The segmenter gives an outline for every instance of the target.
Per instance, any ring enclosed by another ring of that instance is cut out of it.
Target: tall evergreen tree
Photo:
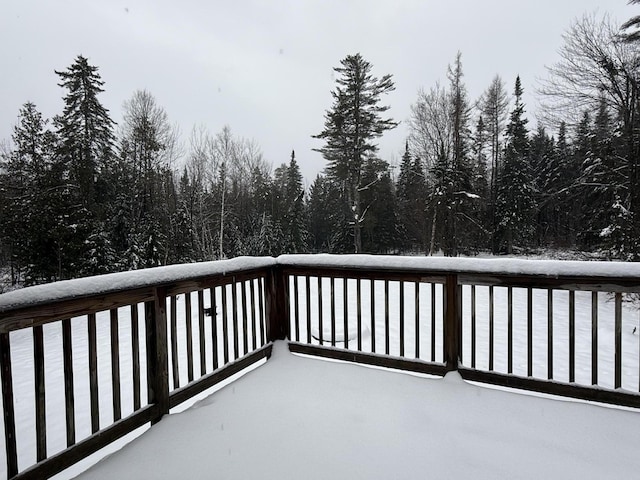
[[[506,142],[502,167],[498,174],[498,184],[496,209],[499,222],[499,232],[502,248],[509,254],[513,252],[514,246],[523,247],[529,246],[534,230],[535,194],[529,157],[529,142],[527,124],[527,120],[524,116],[524,105],[522,101],[523,91],[519,75],[516,79],[514,92],[515,102],[506,131]]]
[[[355,252],[359,254],[362,250],[361,230],[362,226],[362,203],[360,197],[363,166],[366,159],[375,155],[378,146],[373,142],[386,131],[396,127],[397,123],[391,119],[381,117],[390,107],[380,105],[381,96],[395,90],[392,75],[385,75],[379,79],[371,74],[372,65],[359,54],[346,56],[341,62],[341,66],[333,69],[339,76],[336,81],[336,89],[332,92],[333,106],[325,113],[325,123],[323,131],[313,137],[325,141],[325,145],[317,150],[328,161],[327,174],[342,184],[342,192],[351,214],[350,222],[353,228],[353,243]]]

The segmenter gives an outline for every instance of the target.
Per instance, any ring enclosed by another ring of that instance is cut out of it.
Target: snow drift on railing
[[[631,279],[636,278],[640,279],[640,263],[620,262],[547,260],[533,260],[509,258],[467,258],[371,255],[336,255],[320,254],[318,255],[283,255],[277,258],[278,265],[335,268],[348,268],[409,271],[432,271],[444,273],[493,274],[558,277],[602,277]]]
[[[248,270],[266,268],[276,265],[276,260],[271,257],[240,257],[228,260],[172,265],[103,275],[56,282],[17,290],[0,295],[0,312],[21,306],[29,306],[75,298],[90,296],[165,284],[203,277],[218,275],[229,275]]]

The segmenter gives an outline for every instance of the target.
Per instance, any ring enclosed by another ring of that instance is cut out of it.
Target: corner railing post
[[[454,371],[458,369],[460,359],[461,347],[461,301],[457,275],[447,275],[445,289],[445,314],[444,337],[445,361],[447,371]]]
[[[289,314],[288,303],[289,299],[288,288],[288,283],[280,266],[274,266],[269,269],[266,278],[265,292],[266,296],[267,341],[283,340],[288,338],[289,322]]]
[[[168,352],[166,306],[166,288],[154,288],[154,300],[145,303],[146,338],[147,354],[148,400],[149,404],[156,404],[156,412],[152,420],[152,424],[159,422],[164,414],[169,414]]]

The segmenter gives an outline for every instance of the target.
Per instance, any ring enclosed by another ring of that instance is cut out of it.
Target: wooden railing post
[[[4,426],[6,445],[7,479],[15,476],[18,472],[15,419],[14,402],[10,346],[9,333],[0,333],[0,371],[2,387],[2,391]]]
[[[444,334],[444,358],[447,371],[454,371],[458,369],[461,350],[461,301],[457,275],[447,275],[445,289],[445,308],[444,313],[445,317]]]
[[[289,300],[288,283],[283,273],[282,268],[278,266],[274,266],[268,270],[265,283],[267,331],[266,333],[268,342],[289,338],[289,311],[288,304]]]
[[[147,356],[148,402],[157,406],[156,413],[152,420],[152,424],[159,422],[164,414],[169,414],[168,349],[166,307],[166,288],[154,288],[154,300],[145,303],[146,343]]]

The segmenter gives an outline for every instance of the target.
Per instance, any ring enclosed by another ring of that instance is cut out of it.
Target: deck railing
[[[0,359],[7,478],[45,478],[59,472],[141,426],[156,423],[175,406],[270,355],[272,340],[288,338],[293,352],[438,375],[457,369],[464,379],[640,408],[640,323],[636,296],[640,290],[640,264],[604,263],[353,256],[303,255],[226,261],[168,267],[51,284],[0,295]]]

